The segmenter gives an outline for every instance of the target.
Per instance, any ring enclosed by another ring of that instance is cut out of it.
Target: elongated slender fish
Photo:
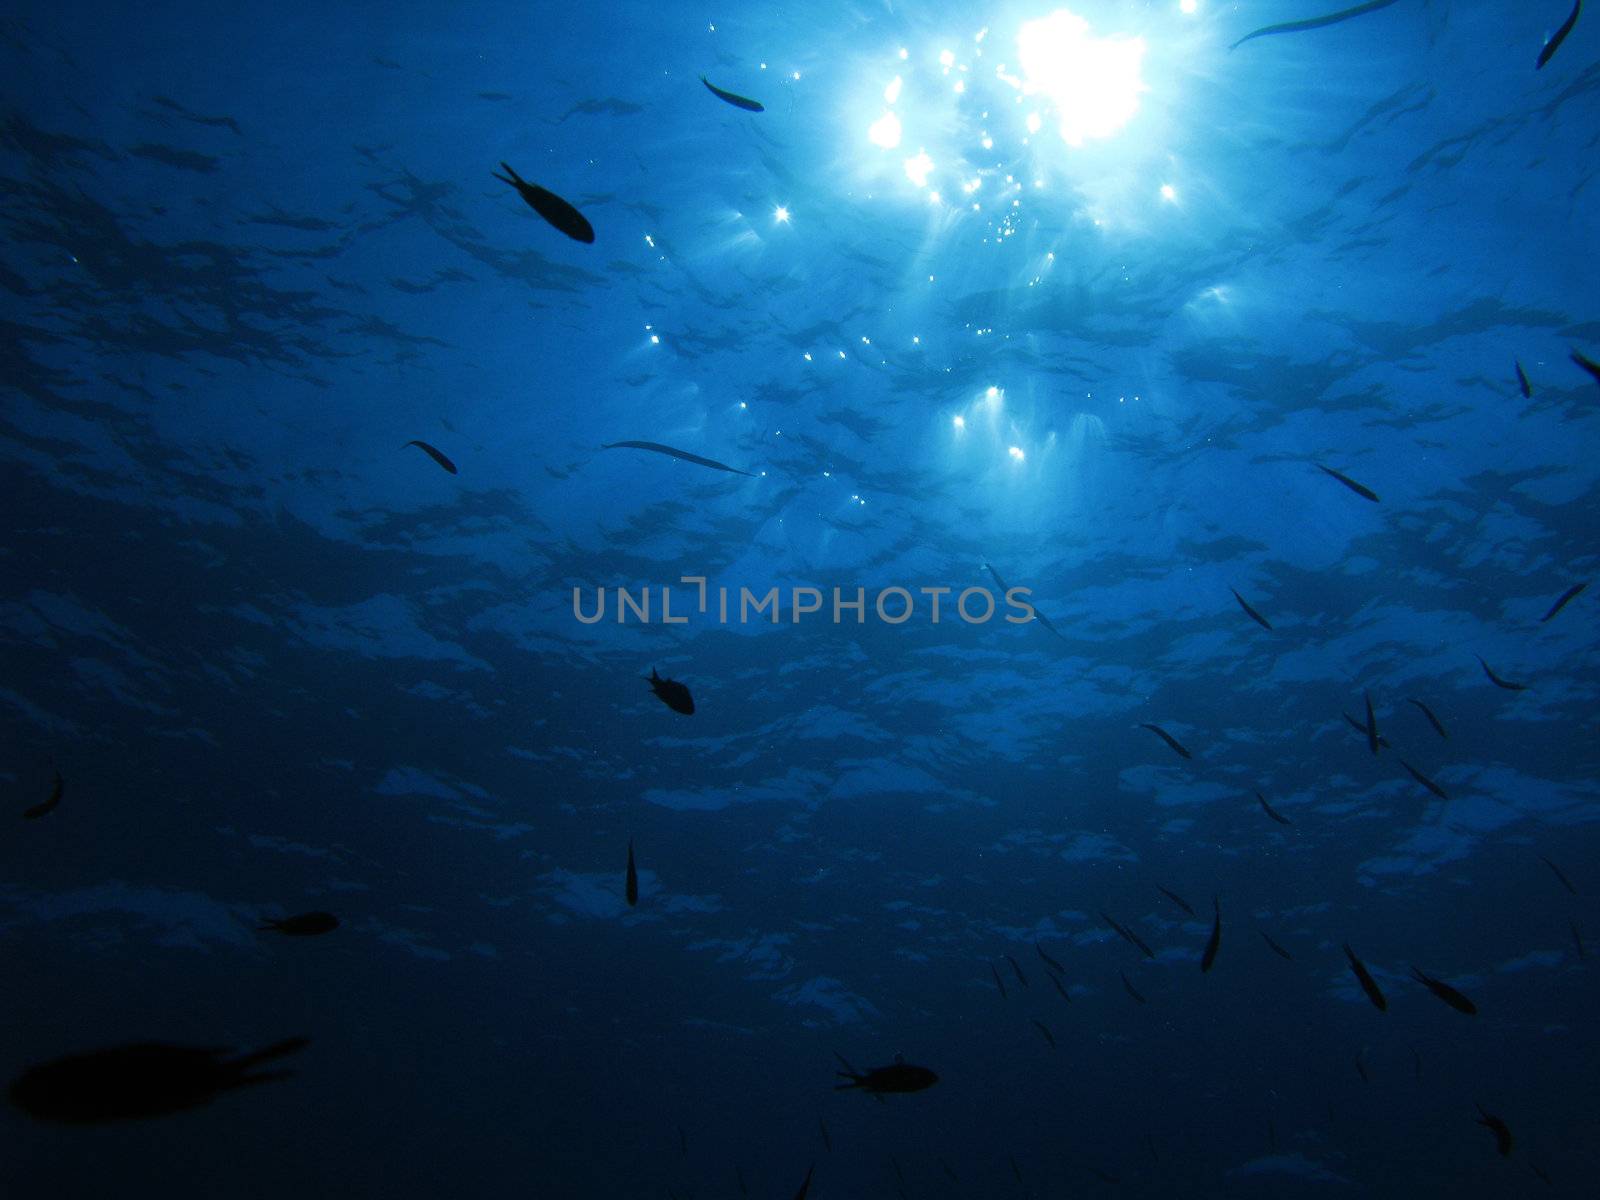
[[[1155,955],[1148,945],[1141,940],[1133,931],[1101,911],[1100,915],[1119,935],[1142,951],[1146,957],[1154,959]]]
[[[1588,358],[1579,352],[1573,351],[1570,355],[1571,360],[1594,378],[1596,382],[1600,385],[1600,364]]]
[[[1060,963],[1047,953],[1043,951],[1037,942],[1034,942],[1036,952],[1049,968],[1058,973],[1062,972],[1064,969]]]
[[[808,1168],[807,1174],[800,1188],[796,1194],[793,1200],[805,1200],[811,1184],[815,1166],[814,1161]]]
[[[1278,812],[1268,803],[1260,792],[1256,792],[1255,795],[1261,808],[1273,821],[1285,825],[1292,824],[1291,820],[1285,817]]]
[[[633,845],[633,841],[630,837],[628,848],[628,852],[625,887],[627,904],[631,907],[637,905],[639,892]]]
[[[1484,672],[1493,684],[1505,690],[1516,691],[1529,690],[1526,685],[1505,680],[1496,674],[1482,657],[1475,655],[1480,663]]]
[[[1258,931],[1272,951],[1282,958],[1288,961],[1293,961],[1292,955],[1269,935],[1264,931],[1258,930]]]
[[[1190,916],[1196,916],[1195,911],[1190,904],[1171,891],[1158,885],[1158,890],[1165,896]]]
[[[1548,622],[1558,613],[1573,599],[1585,590],[1588,584],[1584,582],[1572,586],[1558,598],[1544,616],[1540,619],[1540,623]]]
[[[419,448],[437,463],[442,468],[453,475],[458,473],[455,465],[449,458],[436,448],[425,442],[418,440],[407,441],[404,446],[415,446]]]
[[[1147,723],[1140,723],[1141,727],[1156,733],[1176,754],[1185,759],[1192,759],[1191,753],[1174,738],[1158,725]]]
[[[1051,974],[1049,977],[1058,992],[1067,1003],[1072,1003],[1071,997],[1058,976]]]
[[[1482,1117],[1475,1122],[1491,1130],[1495,1136],[1497,1152],[1503,1157],[1509,1157],[1514,1147],[1514,1137],[1504,1120],[1486,1111],[1480,1103],[1476,1106]]]
[[[1425,703],[1415,698],[1408,698],[1408,702],[1418,708],[1424,715],[1441,738],[1448,739],[1449,735],[1445,728],[1437,717]]]
[[[588,220],[566,200],[539,186],[524,181],[512,167],[502,161],[506,175],[492,173],[494,177],[513,186],[523,200],[551,225],[573,239],[591,245],[595,239],[594,231]]]
[[[1024,1180],[1019,1167],[1015,1159],[1014,1155],[1008,1154],[1008,1158],[1015,1177],[1019,1184],[1023,1184]]]
[[[1516,375],[1520,390],[1524,398],[1531,398],[1532,393],[1530,382],[1518,359],[1514,363]]]
[[[1478,1011],[1474,1003],[1460,992],[1449,985],[1420,971],[1414,964],[1411,969],[1413,977],[1434,995],[1457,1011],[1467,1015],[1476,1015]]]
[[[1212,930],[1201,961],[1201,969],[1203,973],[1208,972],[1214,964],[1220,945],[1221,928],[1220,905],[1219,899],[1214,895],[1214,921]]]
[[[833,1150],[830,1133],[823,1118],[819,1115],[819,1127],[821,1136],[826,1149],[830,1154]]]
[[[1577,891],[1563,871],[1551,860],[1540,853],[1539,858],[1552,872],[1565,889],[1572,895],[1577,896]]]
[[[1400,763],[1416,781],[1439,799],[1448,801],[1450,797],[1442,788],[1428,777],[1415,769],[1403,759],[1398,759]]]
[[[717,461],[657,443],[646,441],[628,440],[603,445],[601,449],[622,448],[635,448],[659,453],[691,463],[726,472],[754,478],[754,474]]]
[[[1148,1003],[1145,997],[1140,994],[1133,986],[1124,972],[1119,969],[1119,975],[1126,991],[1137,1003],[1144,1004]]]
[[[1034,618],[1038,620],[1042,626],[1061,640],[1066,640],[1060,632],[1040,610],[1029,602],[1029,607],[1032,608]],[[994,579],[1003,597],[1011,590],[991,564],[985,563],[985,567]]]
[[[1007,953],[1005,956],[1011,965],[1016,976],[1020,984],[1025,988],[1029,986],[1026,978],[1016,960]]]
[[[1045,1038],[1052,1049],[1056,1049],[1056,1042],[1051,1032],[1046,1025],[1036,1019],[1032,1019],[1032,1023],[1038,1028]]]
[[[705,76],[701,75],[700,80],[710,92],[725,102],[733,106],[747,111],[759,113],[764,111],[764,105],[756,101],[722,89],[710,83]]]
[[[742,1167],[736,1163],[736,1177],[740,1190],[741,1196],[748,1196],[748,1190],[746,1182],[742,1173]]]
[[[1273,629],[1270,623],[1240,595],[1237,591],[1230,587],[1230,591],[1243,611],[1263,628],[1269,631]]]
[[[1396,0],[1373,0],[1353,7],[1320,17],[1271,25],[1252,31],[1231,45],[1230,50],[1252,39],[1264,36],[1305,31],[1335,24],[1392,5]]]
[[[1366,487],[1340,472],[1320,464],[1316,464],[1320,470],[1337,480],[1355,493],[1372,502],[1377,503],[1381,502],[1379,496]]]
[[[1364,736],[1366,732],[1365,726],[1347,713],[1341,712],[1341,714],[1350,726],[1359,733]],[[1378,737],[1378,743],[1381,748],[1390,748],[1390,743],[1380,734]]]
[[[1575,922],[1568,922],[1576,950],[1578,959],[1581,961],[1586,958],[1584,942],[1579,928]]]
[[[55,809],[59,804],[64,793],[64,781],[58,769],[55,773],[51,794],[47,799],[26,809],[22,815],[24,819],[35,820],[43,817]]]
[[[1387,1011],[1387,1002],[1381,990],[1367,969],[1346,942],[1343,947],[1349,961],[1350,966],[1364,992],[1373,1005],[1381,1011]]]
[[[991,962],[991,970],[1000,995],[1003,999],[1007,999],[1007,993],[1002,980],[995,965]]]
[[[1575,0],[1574,6],[1567,19],[1540,51],[1536,65],[1536,71],[1546,65],[1576,24],[1581,11],[1581,0]],[[1600,379],[1600,371],[1596,371],[1597,379]]]
[[[1376,756],[1379,752],[1380,745],[1373,706],[1368,693],[1364,691],[1364,696],[1366,715],[1365,733],[1371,753]]]

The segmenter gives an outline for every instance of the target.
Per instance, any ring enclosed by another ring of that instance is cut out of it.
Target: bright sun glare
[[[1139,95],[1147,89],[1139,73],[1146,48],[1143,38],[1093,37],[1087,20],[1064,8],[1022,25],[1017,38],[1023,94],[1044,96],[1053,105],[1061,136],[1069,145],[1080,146],[1088,138],[1102,139],[1117,133],[1139,110]]]

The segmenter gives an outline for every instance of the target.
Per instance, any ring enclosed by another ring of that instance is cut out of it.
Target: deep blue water
[[[1144,87],[1122,126],[1069,145],[1058,126],[1099,115],[1113,84],[1053,100],[1026,79],[1018,30],[1051,6],[1007,3],[244,5],[20,4],[0,18],[0,771],[11,830],[0,839],[0,1075],[126,1042],[252,1048],[303,1035],[293,1075],[172,1115],[75,1128],[0,1105],[4,1196],[765,1197],[862,1197],[1592,1196],[1600,1173],[1598,954],[1596,588],[1540,622],[1557,597],[1598,572],[1600,389],[1573,354],[1599,360],[1600,13],[1585,14],[1543,70],[1534,64],[1566,1],[1404,0],[1335,24],[1234,42],[1256,28],[1327,14],[1317,0],[1065,0],[1103,42],[1081,63],[1042,54],[1068,83],[1135,61]],[[834,1091],[839,1054],[863,1070],[904,1058],[941,1076],[914,1095]],[[950,606],[999,574],[1051,623],[967,622]],[[582,210],[594,244],[569,239],[492,175],[503,163]],[[294,939],[256,926],[315,909],[339,916],[332,934]],[[689,686],[695,714],[671,712],[642,681],[654,670]],[[1462,1016],[1412,978],[1412,965],[1472,998]],[[617,588],[651,594],[651,620],[616,620]],[[1388,998],[1378,1012],[1347,965],[1347,942]],[[739,596],[776,590],[782,611],[738,619]],[[743,474],[606,442],[660,442]],[[1215,964],[1201,971],[1216,896],[1222,921]],[[629,839],[638,858],[638,905],[624,899]],[[1479,1104],[1516,1135],[1502,1157]],[[725,104],[698,77],[766,108]]]

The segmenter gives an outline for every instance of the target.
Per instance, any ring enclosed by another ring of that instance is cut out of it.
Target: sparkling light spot
[[[954,63],[955,59],[952,51],[946,49],[939,54],[939,62],[944,68],[949,69]]]
[[[891,105],[895,104],[901,93],[903,86],[903,79],[897,75],[884,89],[884,97],[885,103]]]
[[[919,149],[918,154],[905,160],[904,167],[907,178],[919,188],[927,186],[928,177],[935,165],[924,149]]]
[[[1023,461],[1025,457],[1024,453],[1020,447],[1015,446],[1011,446],[1008,452],[1011,458],[1015,461]]]
[[[775,221],[781,224],[789,222],[790,218],[790,211],[784,206],[780,205],[775,209],[774,216]]]
[[[872,143],[884,149],[893,149],[899,145],[902,134],[902,126],[898,117],[893,112],[886,112],[868,128],[868,137]]]
[[[1099,38],[1091,35],[1088,21],[1063,8],[1043,18],[1023,24],[1017,39],[1024,95],[1042,94],[1052,101],[1062,137],[1069,145],[1080,146],[1086,138],[1106,138],[1118,132],[1138,111],[1140,93],[1147,90],[1139,74],[1146,46],[1142,38]]]
[[[1163,184],[1160,189],[1160,193],[1163,199],[1170,202],[1175,200],[1176,196],[1176,192],[1172,185],[1168,184]]]
[[[965,428],[965,421],[963,415],[956,415],[953,419],[953,424],[956,429],[960,430]]]

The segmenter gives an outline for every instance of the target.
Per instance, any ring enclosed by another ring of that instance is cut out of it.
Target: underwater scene
[[[1600,286],[1600,13],[1576,0],[904,0],[190,4],[15,1],[0,13],[0,937],[0,1196],[234,1197],[995,1198],[1594,1197],[1600,1186]]]

